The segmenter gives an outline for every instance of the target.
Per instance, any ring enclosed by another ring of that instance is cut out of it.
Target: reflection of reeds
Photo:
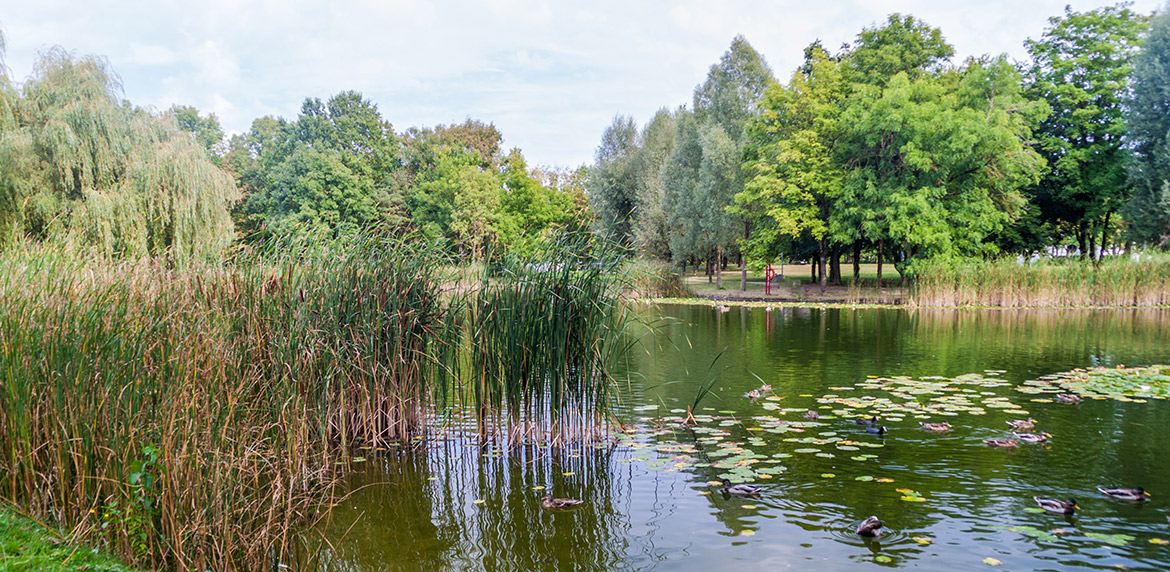
[[[1012,260],[932,267],[921,273],[916,280],[910,300],[911,305],[932,307],[982,306],[1005,307],[1149,307],[1170,305],[1170,257],[1143,255],[1137,260],[1122,258],[1108,259],[1096,265],[1075,260],[1054,261],[1042,260],[1024,266]]]
[[[0,463],[0,494],[36,515],[54,521],[140,565],[184,569],[269,569],[291,549],[296,531],[327,499],[333,478],[330,450],[402,438],[420,427],[427,403],[424,364],[442,329],[439,289],[429,245],[372,236],[328,245],[311,241],[278,245],[260,255],[240,255],[232,265],[175,269],[157,261],[97,261],[76,250],[40,247],[0,254]]]

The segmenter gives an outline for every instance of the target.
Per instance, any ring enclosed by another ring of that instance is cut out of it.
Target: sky
[[[228,133],[246,132],[254,119],[267,115],[296,119],[302,100],[354,89],[373,102],[396,131],[475,119],[494,124],[504,136],[505,149],[519,147],[531,165],[571,167],[591,163],[602,133],[618,113],[644,124],[657,110],[690,103],[694,89],[740,33],[765,57],[779,80],[785,83],[801,60],[803,48],[819,38],[830,50],[852,41],[861,30],[885,20],[889,13],[911,14],[942,30],[960,60],[971,55],[1002,54],[1025,61],[1024,40],[1041,38],[1050,17],[1062,15],[1067,4],[1079,12],[1110,4],[1097,0],[819,0],[680,0],[671,2],[644,0],[484,0],[479,2],[446,0],[0,0],[0,21],[7,47],[4,59],[10,78],[19,83],[31,75],[38,53],[57,45],[75,54],[104,56],[121,79],[125,97],[132,103],[162,111],[178,103],[215,113]],[[1161,6],[1161,0],[1135,0],[1131,9],[1148,14]]]

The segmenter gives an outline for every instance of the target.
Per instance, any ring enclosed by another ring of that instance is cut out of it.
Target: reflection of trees
[[[350,480],[351,495],[334,512],[323,533],[331,546],[321,545],[318,569],[327,571],[483,569],[488,570],[607,570],[620,567],[626,556],[625,533],[629,528],[628,518],[616,511],[612,501],[628,494],[615,488],[629,485],[629,479],[613,479],[612,449],[584,446],[562,449],[522,445],[505,452],[478,446],[472,440],[447,440],[413,451],[393,452]],[[539,487],[546,487],[558,496],[584,499],[587,503],[574,510],[551,511],[541,508]]]

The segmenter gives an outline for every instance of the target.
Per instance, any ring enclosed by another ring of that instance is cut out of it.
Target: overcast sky
[[[892,12],[910,13],[941,29],[959,56],[1002,53],[1025,60],[1024,39],[1041,37],[1050,16],[1062,14],[1066,3],[1079,12],[1108,4],[1097,0],[1020,0],[686,1],[598,0],[587,1],[491,0],[480,2],[409,0],[214,0],[208,1],[0,0],[0,22],[7,39],[6,63],[11,78],[19,82],[30,76],[37,53],[57,44],[75,53],[105,55],[122,79],[126,98],[134,104],[164,110],[174,104],[193,105],[203,112],[214,112],[228,132],[245,132],[255,118],[270,114],[295,119],[303,99],[355,89],[374,102],[397,131],[472,118],[494,123],[504,136],[506,148],[519,147],[531,164],[574,166],[591,162],[601,134],[616,113],[631,115],[642,125],[659,108],[690,104],[692,91],[739,33],[765,56],[780,81],[786,81],[799,62],[804,47],[818,38],[833,50]],[[1161,5],[1161,0],[1136,0],[1132,9],[1149,14]]]

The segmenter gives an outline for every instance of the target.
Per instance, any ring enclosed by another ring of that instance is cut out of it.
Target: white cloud
[[[397,129],[476,118],[497,124],[510,146],[520,146],[531,164],[576,164],[590,161],[602,131],[617,112],[646,122],[658,108],[690,103],[692,90],[740,32],[765,56],[779,79],[786,80],[800,61],[803,47],[818,38],[832,50],[894,11],[910,13],[941,29],[961,57],[1004,52],[1024,60],[1023,39],[1041,36],[1049,16],[1060,15],[1066,2],[1079,11],[1107,4],[1108,0],[987,0],[976,3],[943,3],[933,0],[862,0],[815,2],[740,0],[734,2],[598,0],[590,3],[519,0],[460,1],[374,0],[323,3],[318,0],[195,0],[187,3],[71,0],[0,0],[0,23],[7,29],[7,63],[17,80],[29,75],[36,50],[58,44],[78,53],[105,55],[122,78],[128,100],[162,109],[181,103],[216,113],[228,131],[245,131],[255,117],[272,114],[294,117],[305,97],[326,97],[345,89],[356,89],[375,102]],[[1150,13],[1162,0],[1138,0],[1133,9]]]

